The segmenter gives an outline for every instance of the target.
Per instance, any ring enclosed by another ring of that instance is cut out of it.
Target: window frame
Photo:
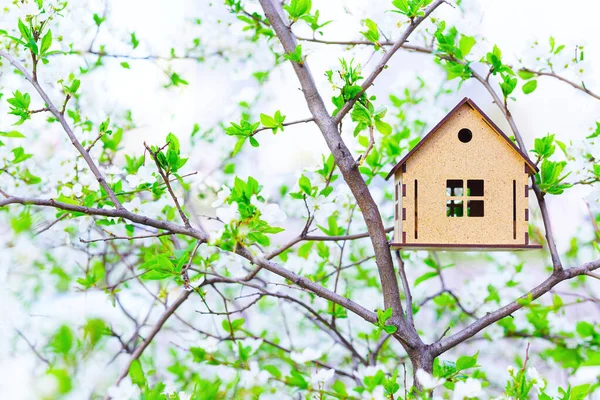
[[[485,217],[485,179],[446,179],[446,216],[449,218],[458,218],[462,217],[477,218]],[[458,213],[456,210],[462,207],[462,212]],[[471,215],[474,208],[476,211],[476,215]],[[474,190],[476,194],[471,194]]]

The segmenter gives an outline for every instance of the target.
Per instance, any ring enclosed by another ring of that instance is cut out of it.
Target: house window
[[[446,202],[446,215],[449,217],[462,217],[463,215],[463,201],[456,201],[452,200]]]
[[[446,193],[447,196],[463,196],[463,180],[447,180]]]
[[[446,215],[449,217],[484,217],[484,180],[467,180],[465,189],[465,180],[451,179],[446,181],[446,194],[448,198],[446,200]]]
[[[467,196],[484,196],[484,181],[482,180],[467,180]]]

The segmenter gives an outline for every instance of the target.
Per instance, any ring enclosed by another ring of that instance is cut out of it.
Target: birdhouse
[[[451,111],[392,169],[387,178],[394,177],[395,189],[395,216],[394,237],[390,247],[397,249],[498,250],[537,249],[542,246],[530,243],[528,231],[529,212],[528,203],[529,190],[528,181],[529,175],[537,173],[538,167],[497,126],[472,100],[465,98]]]

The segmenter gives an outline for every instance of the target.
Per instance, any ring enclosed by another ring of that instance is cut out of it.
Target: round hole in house
[[[462,128],[458,133],[458,137],[461,142],[466,143],[470,142],[473,136],[471,130],[470,130],[467,128]]]

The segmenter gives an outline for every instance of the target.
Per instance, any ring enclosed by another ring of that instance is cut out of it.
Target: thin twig
[[[297,124],[313,122],[315,118],[311,117],[295,121],[284,123],[282,123],[282,126],[289,126]],[[274,129],[270,127],[263,127],[265,126],[258,128],[249,136],[253,136],[262,131],[270,129]]]
[[[399,267],[398,266],[399,273],[404,290],[406,299],[406,307],[407,320],[410,324],[414,326],[413,313],[413,302],[409,283],[406,275],[404,262],[401,256],[400,251],[396,250],[395,252]]]
[[[144,145],[145,147],[151,155],[156,164],[158,171],[162,178],[166,186],[168,191],[171,196],[182,219],[186,227],[191,227],[190,222],[188,218],[182,208],[177,197],[172,189],[168,175],[168,173],[165,173],[160,165],[157,157],[157,153],[153,152],[145,142]]]
[[[38,358],[43,362],[48,365],[50,365],[50,363],[48,359],[44,357],[28,339],[20,330],[15,328],[16,333],[24,340]]]
[[[567,84],[578,90],[583,92],[600,101],[600,95],[593,92],[586,88],[583,84],[581,85],[575,83],[553,72],[540,71],[527,68],[522,68],[522,70],[532,73],[538,76],[546,76],[554,78]]]
[[[13,57],[4,50],[0,50],[0,57],[6,58],[15,68],[19,70],[32,85],[46,104],[50,112],[57,118],[73,145],[78,151],[86,162],[99,183],[106,192],[113,203],[116,209],[120,210],[124,207],[117,198],[112,188],[109,186],[104,177],[87,151],[83,147],[75,135],[65,118],[57,109],[47,94],[42,88],[36,79],[30,75],[28,71]]]
[[[151,238],[155,238],[170,235],[176,234],[172,232],[162,232],[156,234],[136,236],[115,236],[111,234],[111,236],[107,238],[102,238],[90,240],[86,240],[82,238],[78,238],[81,243],[86,243],[105,242],[115,240],[129,240],[129,241],[141,239]]]

